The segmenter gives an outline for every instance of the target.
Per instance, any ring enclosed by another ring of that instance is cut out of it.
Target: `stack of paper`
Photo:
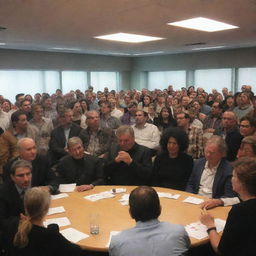
[[[55,195],[51,195],[51,200],[54,200],[63,198],[68,197],[68,194],[64,193],[62,193]]]
[[[76,187],[76,183],[71,183],[73,184],[60,184],[59,187],[59,191],[63,193],[66,192],[72,192],[74,191]]]
[[[172,195],[174,194],[163,192],[157,192],[159,197],[161,198],[162,196],[162,198],[177,199],[181,196],[178,194]]]
[[[66,217],[62,217],[60,218],[56,218],[48,219],[44,221],[44,226],[46,226],[46,227],[51,224],[56,224],[60,227],[64,226],[71,225],[71,224],[68,218]]]
[[[86,199],[94,202],[95,201],[103,199],[115,197],[115,196],[112,192],[108,191],[104,191],[106,192],[103,192],[96,194],[89,195],[84,197]]]
[[[207,227],[204,225],[199,221],[198,221],[185,226],[185,228],[189,236],[200,240],[201,239],[205,238],[208,236],[207,231]],[[218,232],[224,231],[223,230],[225,226],[226,221],[219,219],[215,219],[215,224],[217,231]]]
[[[124,194],[121,198],[120,200],[119,198],[119,202],[123,205],[128,205],[129,203],[129,194]]]
[[[50,208],[49,209],[47,215],[52,215],[53,214],[65,212],[65,210],[63,206],[58,207]]]
[[[76,243],[90,236],[77,230],[73,228],[68,228],[66,229],[65,229],[59,232],[65,237],[65,238],[74,243]]]
[[[194,204],[200,204],[204,202],[204,200],[202,199],[190,196],[188,197],[184,200],[182,201],[184,202]]]

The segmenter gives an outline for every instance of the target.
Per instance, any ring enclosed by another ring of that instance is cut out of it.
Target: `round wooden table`
[[[97,251],[107,251],[108,249],[107,245],[111,231],[121,231],[135,226],[135,221],[129,216],[129,206],[122,205],[118,200],[122,197],[123,194],[127,194],[136,187],[133,186],[96,186],[93,190],[82,192],[76,192],[68,193],[69,197],[59,199],[51,201],[51,207],[64,206],[66,212],[48,216],[47,219],[61,217],[68,217],[72,227],[91,236],[78,242],[81,247],[88,250]],[[181,191],[158,187],[154,188],[159,192],[166,192],[174,194],[180,194],[180,196],[177,200],[165,198],[159,198],[162,206],[162,212],[159,218],[160,221],[165,221],[178,224],[185,225],[198,221],[201,213],[200,205],[191,204],[182,202],[186,197],[191,196],[206,199],[197,195],[196,195]],[[92,202],[83,198],[85,196],[113,189],[114,188],[126,188],[127,192],[118,194],[114,197],[100,200]],[[100,231],[98,235],[90,235],[89,216],[93,213],[99,214],[99,221]],[[226,220],[230,207],[219,207],[214,209],[210,210],[214,217]],[[197,246],[207,242],[208,238],[200,240],[191,237],[191,246]],[[64,229],[71,226],[66,226],[59,229]]]

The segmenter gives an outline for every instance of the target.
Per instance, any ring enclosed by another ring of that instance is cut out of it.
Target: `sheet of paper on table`
[[[115,197],[115,196],[112,192],[108,191],[103,192],[99,193],[86,196],[83,198],[89,200],[93,202],[98,200],[110,198]]]
[[[49,208],[47,215],[52,215],[53,214],[65,212],[65,210],[63,206],[61,206],[57,207]]]
[[[208,236],[207,231],[207,227],[204,225],[199,221],[198,221],[185,226],[185,228],[189,236],[195,238],[199,240],[207,237]],[[217,230],[217,232],[219,232],[223,231],[224,227],[225,227],[226,221],[217,218],[217,219],[213,220],[215,221],[215,225]]]
[[[66,229],[65,229],[59,232],[65,237],[65,238],[74,243],[76,243],[90,236],[73,228],[68,228]]]
[[[59,218],[56,218],[48,219],[44,221],[44,226],[46,227],[50,224],[58,224],[59,227],[71,225],[71,223],[67,217],[63,217]]]
[[[200,204],[204,202],[204,200],[202,199],[190,196],[188,197],[184,200],[182,202],[194,204]]]
[[[120,200],[119,198],[119,202],[123,205],[128,205],[129,203],[129,194],[125,194],[123,195],[122,196]]]
[[[174,194],[163,192],[157,192],[159,197],[162,198],[160,197],[165,198],[173,199],[177,199],[181,196],[178,194]]]
[[[51,195],[51,200],[61,199],[62,198],[68,197],[68,194],[66,193],[62,193],[55,195]]]
[[[110,234],[109,239],[106,245],[107,249],[109,247],[112,237],[113,236],[114,236],[120,233],[122,231],[111,231]]]
[[[71,183],[73,184],[60,184],[59,186],[59,190],[61,193],[66,192],[72,192],[74,191],[76,187],[76,183]]]

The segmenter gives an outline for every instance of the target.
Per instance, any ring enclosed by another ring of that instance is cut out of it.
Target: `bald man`
[[[23,138],[19,140],[17,144],[19,156],[8,162],[4,167],[3,178],[4,182],[10,181],[11,166],[14,161],[20,159],[25,160],[31,162],[32,166],[32,178],[31,187],[38,186],[43,187],[48,190],[53,194],[57,192],[58,186],[55,173],[51,170],[49,161],[47,157],[43,155],[38,154],[36,145],[33,139],[29,138]]]

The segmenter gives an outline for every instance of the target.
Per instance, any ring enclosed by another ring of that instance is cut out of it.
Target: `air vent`
[[[185,46],[195,46],[202,45],[206,45],[206,43],[204,42],[196,42],[198,43],[193,43],[185,44]]]

